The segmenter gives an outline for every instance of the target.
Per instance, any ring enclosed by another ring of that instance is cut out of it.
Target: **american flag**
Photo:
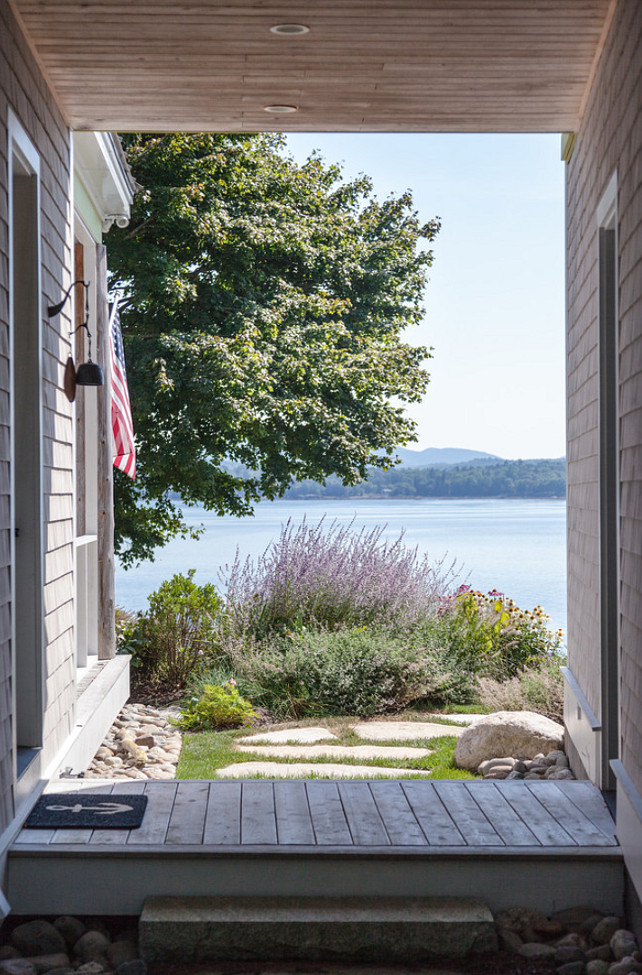
[[[124,471],[134,480],[136,471],[136,457],[131,409],[127,383],[124,351],[118,309],[118,299],[116,299],[112,307],[110,319],[111,375],[111,385],[112,405],[111,409],[113,440],[114,466]]]

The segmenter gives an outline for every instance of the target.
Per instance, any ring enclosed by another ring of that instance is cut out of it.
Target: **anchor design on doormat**
[[[25,824],[25,828],[38,829],[87,829],[91,830],[110,829],[135,829],[140,828],[147,804],[148,797],[144,795],[130,795],[111,792],[98,795],[90,792],[80,794],[76,791],[72,793],[50,793],[38,799]]]
[[[78,803],[72,806],[58,805],[51,805],[44,807],[49,811],[57,812],[68,811],[73,813],[77,813],[86,810],[97,815],[114,815],[119,813],[130,812],[133,808],[132,806],[115,802],[104,802],[97,805],[91,806],[84,806]]]

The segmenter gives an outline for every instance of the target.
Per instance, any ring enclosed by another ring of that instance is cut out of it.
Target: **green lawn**
[[[215,779],[217,770],[233,763],[260,761],[296,764],[296,759],[281,757],[268,757],[251,753],[233,751],[234,739],[257,733],[257,729],[237,729],[230,731],[184,733],[182,751],[177,771],[177,779]],[[457,738],[448,736],[443,738],[435,738],[407,741],[392,738],[384,742],[371,742],[377,745],[409,745],[431,749],[433,753],[425,758],[408,760],[390,759],[363,760],[359,758],[352,762],[348,759],[320,758],[314,760],[319,769],[317,777],[323,778],[323,765],[327,763],[354,764],[373,766],[373,774],[376,775],[376,766],[404,768],[403,778],[426,778],[415,774],[419,771],[431,770],[433,779],[473,779],[478,777],[455,767],[452,760]],[[351,746],[370,743],[358,737],[351,729],[352,718],[333,718],[325,720],[321,724],[338,736],[331,744]],[[422,720],[421,716],[414,714],[396,716],[401,720]],[[297,727],[321,723],[310,720],[295,723]],[[447,723],[447,715],[443,715],[439,723]]]

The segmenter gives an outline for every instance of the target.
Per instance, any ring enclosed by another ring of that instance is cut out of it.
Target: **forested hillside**
[[[378,498],[383,497],[400,498],[419,497],[456,498],[483,498],[487,497],[518,498],[556,498],[565,496],[565,458],[553,459],[506,461],[467,464],[445,467],[412,468],[403,466],[387,471],[371,470],[368,480],[353,486],[345,486],[334,478],[329,478],[325,485],[306,480],[295,485],[288,490],[286,497],[295,498]]]

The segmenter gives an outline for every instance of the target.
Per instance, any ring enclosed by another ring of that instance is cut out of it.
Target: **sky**
[[[440,216],[443,226],[432,246],[434,257],[425,296],[425,316],[422,325],[406,331],[406,342],[433,347],[433,358],[426,364],[432,379],[422,403],[407,405],[408,414],[417,422],[417,442],[409,447],[463,447],[511,458],[561,457],[565,452],[564,309],[564,164],[560,158],[560,135],[341,134],[288,134],[287,143],[294,158],[301,162],[316,148],[328,162],[340,162],[347,179],[363,172],[372,177],[375,195],[381,199],[410,189],[421,220]]]

